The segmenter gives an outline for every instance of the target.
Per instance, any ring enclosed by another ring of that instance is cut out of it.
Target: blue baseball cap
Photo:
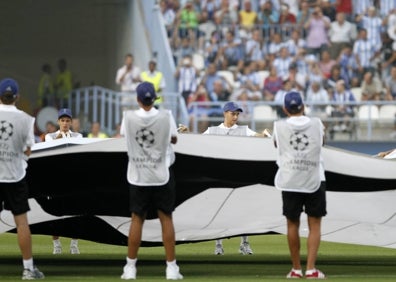
[[[4,78],[0,83],[0,96],[1,96],[8,92],[12,93],[14,95],[18,94],[19,90],[19,87],[17,82],[13,79],[9,78]]]
[[[223,110],[223,112],[232,111],[230,112],[240,111],[238,112],[243,112],[242,108],[240,107],[239,106],[237,103],[233,102],[228,102],[224,105]]]
[[[136,87],[137,96],[141,102],[145,105],[150,105],[154,102],[157,97],[155,91],[154,86],[152,83],[148,82],[142,82]]]
[[[58,119],[64,116],[66,116],[70,118],[71,120],[72,118],[72,114],[70,109],[67,108],[63,108],[59,110],[58,115]]]
[[[284,98],[284,106],[288,111],[295,110],[301,110],[303,105],[303,101],[300,93],[295,91],[291,91],[286,94]]]

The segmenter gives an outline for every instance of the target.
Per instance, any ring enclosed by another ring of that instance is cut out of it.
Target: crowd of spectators
[[[187,106],[193,101],[226,101],[230,100],[249,101],[281,101],[284,88],[298,90],[303,94],[306,102],[353,101],[387,101],[396,100],[396,2],[392,0],[282,0],[160,0],[160,5],[166,27],[170,45],[174,52],[175,62],[178,68],[176,77],[179,81],[179,90],[185,99]],[[205,111],[201,106],[198,115],[216,115],[216,110],[211,107]],[[326,110],[323,106],[310,109],[320,115]],[[363,95],[356,96],[352,93],[354,88],[360,88]],[[181,69],[192,69],[185,76],[181,75]],[[346,91],[346,99],[339,91]]]

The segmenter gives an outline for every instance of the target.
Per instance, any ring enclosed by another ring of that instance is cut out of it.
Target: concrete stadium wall
[[[32,114],[36,108],[37,88],[42,64],[48,62],[53,68],[53,76],[57,73],[57,59],[66,58],[69,68],[75,76],[75,80],[81,82],[81,86],[98,85],[112,89],[119,90],[114,81],[117,68],[123,64],[125,54],[129,52],[134,53],[132,42],[133,35],[132,8],[135,0],[84,0],[80,1],[66,0],[14,0],[10,1],[0,1],[0,78],[12,77],[18,80],[21,90],[21,101],[19,106]],[[145,68],[146,63],[142,62],[141,68]]]

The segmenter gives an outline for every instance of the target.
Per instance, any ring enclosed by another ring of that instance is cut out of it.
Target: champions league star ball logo
[[[290,144],[293,148],[295,150],[299,151],[303,151],[308,147],[309,143],[308,137],[304,134],[300,133],[294,133],[290,138]]]
[[[139,145],[143,148],[149,148],[153,145],[155,140],[153,132],[147,129],[144,128],[136,132],[136,138],[135,138]]]
[[[5,120],[1,121],[0,122],[0,141],[7,141],[13,134],[13,125],[7,121],[3,121]]]

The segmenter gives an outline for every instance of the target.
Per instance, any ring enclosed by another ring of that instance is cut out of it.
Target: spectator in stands
[[[77,132],[81,133],[83,137],[87,137],[88,133],[81,125],[81,123],[80,118],[76,117],[72,119],[70,131],[71,129],[73,132]]]
[[[40,141],[43,142],[45,141],[45,135],[48,133],[52,133],[57,131],[58,129],[57,125],[52,121],[47,121],[45,126],[46,130],[41,134],[40,134],[39,138],[40,136]]]
[[[191,56],[185,56],[181,61],[177,67],[176,71],[174,75],[178,82],[178,90],[180,94],[183,98],[187,106],[188,100],[188,98],[190,94],[196,91],[197,87],[197,82],[196,80],[198,75],[198,71],[196,69],[192,64],[192,60]]]
[[[309,106],[310,112],[309,116],[314,116],[318,117],[322,119],[326,118],[327,115],[326,110],[326,105],[328,104],[329,100],[329,94],[325,88],[323,87],[321,83],[315,81],[310,84],[310,85],[307,90],[306,99],[306,105]]]
[[[125,55],[124,61],[124,65],[117,70],[116,79],[116,83],[121,86],[120,87],[121,92],[133,92],[135,91],[137,86],[140,82],[140,69],[138,66],[134,65],[134,56],[130,53],[129,53]]]
[[[211,100],[209,97],[208,92],[203,84],[197,86],[197,90],[189,95],[188,100],[189,124],[189,129],[196,132],[195,127],[195,123],[197,119],[197,132],[201,133],[207,128],[209,124],[208,117],[210,113],[210,105],[200,104],[196,104],[193,102],[210,102]]]
[[[221,65],[219,61],[220,38],[220,32],[218,31],[213,31],[211,34],[209,41],[205,43],[204,58],[205,56],[205,66],[209,66],[211,63],[215,64],[216,68],[217,69],[221,68]]]
[[[60,106],[64,107],[68,107],[67,106],[69,95],[70,93],[73,88],[73,76],[71,72],[68,68],[66,59],[63,58],[58,60],[58,72],[55,78],[55,82],[54,87],[56,92],[56,96],[59,100]]]
[[[395,12],[396,10],[396,2],[393,0],[382,0],[380,1],[379,10],[379,16],[384,19],[391,13]]]
[[[352,45],[347,44],[342,50],[337,60],[337,61],[341,68],[341,76],[346,77],[349,82],[350,87],[360,87],[359,72],[358,65],[356,57],[353,53],[352,49]]]
[[[306,48],[299,48],[299,49],[296,55],[294,56],[293,61],[297,66],[297,72],[305,75],[308,75],[310,66],[311,63],[317,61],[317,57],[316,56],[312,54],[308,54]]]
[[[221,0],[221,7],[215,14],[215,21],[216,25],[218,25],[221,30],[221,32],[222,38],[226,33],[230,28],[234,29],[237,24],[238,20],[238,12],[237,10],[230,7],[230,3],[229,0]]]
[[[258,70],[264,70],[266,65],[264,58],[262,47],[262,33],[260,29],[254,29],[252,32],[251,38],[246,42],[245,47],[245,61],[255,61],[258,65]]]
[[[54,84],[52,74],[52,68],[50,64],[46,63],[41,66],[42,74],[39,81],[38,90],[38,96],[37,105],[39,109],[43,107],[50,106],[57,106],[55,93],[54,88]]]
[[[367,30],[363,28],[359,30],[359,34],[358,39],[354,42],[353,49],[353,53],[356,59],[358,66],[358,70],[359,80],[363,79],[364,72],[371,71],[372,73],[376,73],[376,67],[374,63],[374,59],[377,54],[379,43],[375,44],[367,39]]]
[[[224,80],[215,80],[213,84],[213,91],[209,93],[208,92],[209,96],[211,102],[216,102],[229,101],[229,99],[231,95],[231,93],[227,91],[224,86],[223,81]],[[215,105],[211,107],[210,111],[209,116],[213,117],[217,117],[222,116],[222,110],[220,106],[219,105]]]
[[[275,96],[278,91],[282,88],[283,84],[282,78],[278,75],[276,66],[271,66],[269,74],[265,79],[263,91],[263,100],[266,101],[273,101]]]
[[[374,6],[370,6],[367,11],[367,15],[363,14],[358,15],[355,20],[358,25],[362,28],[363,28],[367,30],[367,39],[375,44],[379,45],[381,42],[381,37],[382,29],[385,25],[385,21],[378,16],[376,8]]]
[[[356,17],[358,15],[364,15],[368,12],[369,6],[370,8],[373,4],[373,0],[352,0],[352,10],[353,8],[352,14],[355,18],[354,20],[356,21]],[[342,2],[344,0],[340,1]]]
[[[280,55],[276,58],[274,60],[272,65],[276,67],[277,69],[277,75],[282,78],[287,77],[290,64],[293,62],[293,58],[290,55],[287,47],[286,46],[282,46],[280,50]]]
[[[215,63],[211,63],[207,66],[206,71],[200,82],[200,83],[204,85],[205,88],[209,93],[213,91],[213,85],[214,81],[218,80],[222,80],[222,77],[218,74]]]
[[[290,8],[288,4],[287,3],[283,3],[281,6],[281,12],[279,16],[278,24],[283,25],[293,25],[297,22],[296,15],[290,12]],[[287,37],[290,33],[290,29],[288,30],[284,30],[282,26],[282,30],[283,34],[287,35]]]
[[[348,80],[348,77],[342,74],[340,65],[336,64],[331,68],[330,76],[325,80],[323,85],[326,90],[332,95],[334,91],[337,81],[341,80],[341,78],[344,82],[347,89],[351,88],[350,87]]]
[[[139,67],[134,64],[134,57],[131,53],[127,53],[124,58],[124,65],[117,70],[115,80],[116,84],[120,86],[120,91],[127,93],[134,93],[138,84],[140,83],[140,73],[141,71]],[[134,95],[129,94],[129,95],[124,94],[122,97],[121,102],[123,110],[129,109],[133,104],[135,100]]]
[[[324,78],[329,78],[331,74],[331,70],[334,65],[336,64],[336,60],[332,59],[328,50],[326,49],[325,49],[321,51],[320,59],[318,63]]]
[[[321,8],[319,6],[315,7],[309,20],[305,23],[304,27],[307,31],[307,35],[306,39],[307,43],[307,48],[309,48],[309,52],[313,53],[319,56],[320,52],[329,45],[328,32],[331,22],[329,18],[323,15]]]
[[[287,78],[290,82],[291,83],[291,87],[295,89],[299,92],[301,93],[305,93],[306,86],[307,82],[306,76],[305,74],[298,71],[297,64],[293,62],[289,67],[289,72]]]
[[[330,20],[331,22],[335,21],[336,15],[336,9],[329,0],[321,0],[320,2],[320,6],[322,10],[324,16],[327,16]]]
[[[333,140],[334,132],[341,131],[351,131],[353,125],[349,120],[354,117],[355,113],[354,106],[345,103],[352,102],[357,102],[352,92],[346,89],[345,84],[343,80],[339,80],[336,84],[336,91],[331,97],[330,101],[333,103],[338,103],[333,105],[331,115],[334,118],[338,118],[342,120],[336,121],[330,130],[330,138]]]
[[[259,77],[257,73],[256,61],[249,61],[251,62],[246,62],[241,76],[239,77],[240,87],[238,88],[242,89],[247,90],[250,100],[261,100],[262,96],[261,93]]]
[[[230,92],[228,91],[224,85],[223,79],[218,79],[220,80],[215,80],[213,83],[213,91],[209,93],[210,100],[213,102],[224,101],[228,101],[230,96]]]
[[[356,40],[357,32],[356,25],[346,20],[346,17],[344,13],[337,13],[336,20],[331,22],[329,30],[329,37],[331,45],[330,44],[329,51],[332,59],[337,60],[343,48],[348,44],[352,44]]]
[[[361,96],[362,101],[377,101],[381,100],[383,95],[382,91],[383,89],[381,80],[371,72],[367,71],[364,75],[363,80],[361,85],[362,93],[362,98]]]
[[[180,40],[181,42],[180,46],[177,47],[173,53],[174,58],[175,60],[175,64],[178,65],[182,61],[184,57],[188,56],[192,58],[194,53],[196,51],[192,41],[191,41],[190,37],[185,37]]]
[[[187,37],[190,38],[192,46],[197,46],[195,45],[198,41],[199,36],[200,38],[200,33],[198,28],[200,21],[200,14],[196,10],[192,0],[187,0],[182,8],[178,12],[176,16],[176,26],[179,34],[179,38],[182,39]]]
[[[258,16],[256,12],[252,8],[252,4],[251,0],[244,0],[243,3],[243,8],[239,10],[238,16],[238,20],[239,28],[244,30],[248,32],[251,32],[256,24],[258,23]]]
[[[213,23],[215,22],[215,14],[221,7],[221,1],[215,0],[202,0],[201,3],[201,10],[203,15],[205,15],[206,21]]]
[[[176,21],[176,12],[173,5],[168,5],[167,0],[161,0],[160,3],[160,8],[161,12],[164,22],[167,33],[168,38],[171,46],[174,47],[175,45],[174,39],[177,37],[175,32],[174,34],[174,29]]]
[[[268,43],[267,50],[265,51],[263,51],[263,53],[269,55],[267,56],[271,56],[271,58],[267,58],[268,63],[272,63],[273,60],[280,55],[280,51],[282,47],[285,47],[285,42],[283,42],[282,37],[280,33],[273,33],[270,38],[270,42]],[[267,46],[263,46],[264,49]]]
[[[385,100],[392,101],[392,100],[396,100],[396,65],[393,65],[391,69],[390,76],[385,81],[385,85],[386,93]]]
[[[115,129],[111,137],[114,138],[121,138],[123,137],[120,132],[121,127],[121,123],[117,123],[115,126]]]
[[[394,41],[389,37],[388,33],[384,32],[381,36],[382,40],[382,44],[381,48],[377,57],[379,59],[378,62],[378,69],[381,80],[384,81],[389,77],[392,65],[396,64],[396,41]],[[396,30],[396,25],[395,28]]]
[[[306,46],[306,41],[305,39],[301,37],[300,31],[296,29],[294,29],[291,33],[291,35],[289,39],[285,42],[285,44],[287,47],[290,55],[293,56],[293,57],[297,55],[299,49],[307,47]]]
[[[288,7],[289,13],[293,14],[296,19],[299,9],[300,0],[283,0],[279,2],[283,3],[281,4],[286,4]],[[281,8],[282,10],[282,5]]]
[[[155,105],[160,105],[163,101],[163,97],[162,92],[165,88],[166,86],[166,82],[163,74],[161,71],[157,70],[157,62],[153,59],[151,59],[148,64],[148,69],[144,71],[141,72],[141,78],[140,78],[142,82],[148,82],[152,83],[155,89],[157,95],[157,99],[155,101]]]
[[[297,19],[297,27],[300,31],[301,29],[301,36],[305,39],[307,34],[307,30],[305,28],[306,23],[308,22],[311,16],[311,11],[308,1],[303,0],[301,1],[300,2],[300,8],[296,16],[297,16],[296,21]]]
[[[353,13],[352,8],[352,0],[335,0],[335,5],[337,13],[344,13],[347,21],[348,20],[350,22],[354,21]]]
[[[107,133],[106,133],[101,130],[101,126],[100,122],[96,122],[98,121],[91,123],[91,128],[90,132],[89,132],[87,137],[90,138],[107,138],[109,137]]]
[[[313,61],[309,63],[308,81],[308,84],[310,84],[314,81],[318,82],[322,84],[323,82],[326,78],[323,74],[319,66],[319,62],[315,61]]]
[[[239,38],[236,38],[234,32],[231,30],[227,30],[224,41],[221,42],[221,46],[220,50],[222,69],[225,70],[232,66],[236,66],[240,71],[243,67],[244,61],[244,50],[242,42]]]
[[[390,38],[394,41],[396,41],[396,8],[393,8],[388,14],[385,19],[386,20],[387,28],[386,32],[387,32]]]
[[[263,33],[262,34],[264,39],[268,39],[272,33],[271,26],[279,21],[279,12],[275,9],[271,0],[267,0],[260,6],[260,10],[258,14],[258,23],[261,27]]]

